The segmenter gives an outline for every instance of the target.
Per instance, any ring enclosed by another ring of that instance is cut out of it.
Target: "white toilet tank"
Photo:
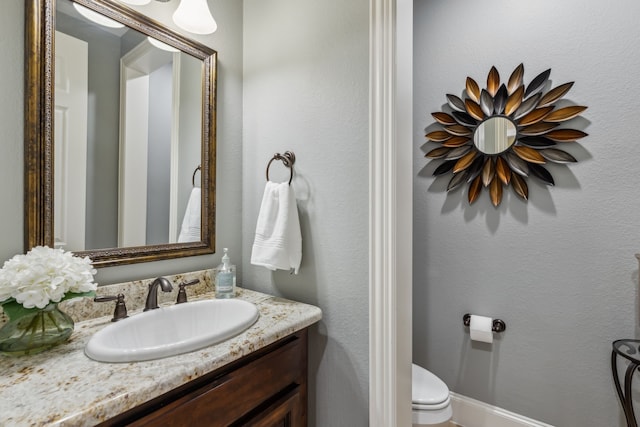
[[[448,387],[442,380],[432,373],[418,365],[412,364],[412,417],[413,427],[442,427],[449,426],[449,421],[452,415],[450,400],[450,393]]]

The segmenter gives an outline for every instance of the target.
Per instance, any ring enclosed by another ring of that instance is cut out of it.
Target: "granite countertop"
[[[257,322],[244,332],[222,343],[189,353],[150,361],[125,363],[104,363],[91,360],[84,353],[84,347],[92,334],[111,323],[109,316],[85,320],[76,323],[73,335],[69,341],[41,354],[19,357],[0,356],[0,425],[5,426],[90,426],[106,420],[259,349],[320,320],[322,311],[316,307],[244,289],[237,288],[237,298],[253,302],[258,308],[260,316]],[[190,299],[214,298],[213,293],[207,292]],[[135,315],[139,310],[130,310],[129,315]]]

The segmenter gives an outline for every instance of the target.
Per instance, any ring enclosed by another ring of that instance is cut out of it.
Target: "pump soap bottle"
[[[228,255],[228,248],[224,248],[224,254],[222,258],[222,262],[216,270],[215,279],[215,294],[216,298],[221,299],[233,298],[235,291],[235,266],[230,264],[230,259]]]

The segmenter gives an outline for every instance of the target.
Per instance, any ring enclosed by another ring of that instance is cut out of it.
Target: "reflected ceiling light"
[[[84,17],[93,22],[106,27],[113,28],[123,28],[124,25],[94,11],[76,3],[73,3],[74,8]]]
[[[145,5],[150,3],[152,1],[150,0],[118,0],[124,3],[132,5]]]
[[[179,5],[173,15],[173,19],[176,25],[189,32],[196,34],[210,34],[216,31],[217,25],[207,5],[207,0],[181,0]]]
[[[169,45],[149,36],[147,38],[150,43],[151,44],[156,47],[162,50],[164,50],[170,52],[179,52],[179,50]]]

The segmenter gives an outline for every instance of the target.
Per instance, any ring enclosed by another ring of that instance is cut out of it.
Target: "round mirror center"
[[[515,125],[510,119],[503,117],[491,117],[480,124],[476,129],[473,136],[474,144],[478,150],[485,154],[491,155],[498,154],[503,152],[513,145],[516,139],[517,129]]]

